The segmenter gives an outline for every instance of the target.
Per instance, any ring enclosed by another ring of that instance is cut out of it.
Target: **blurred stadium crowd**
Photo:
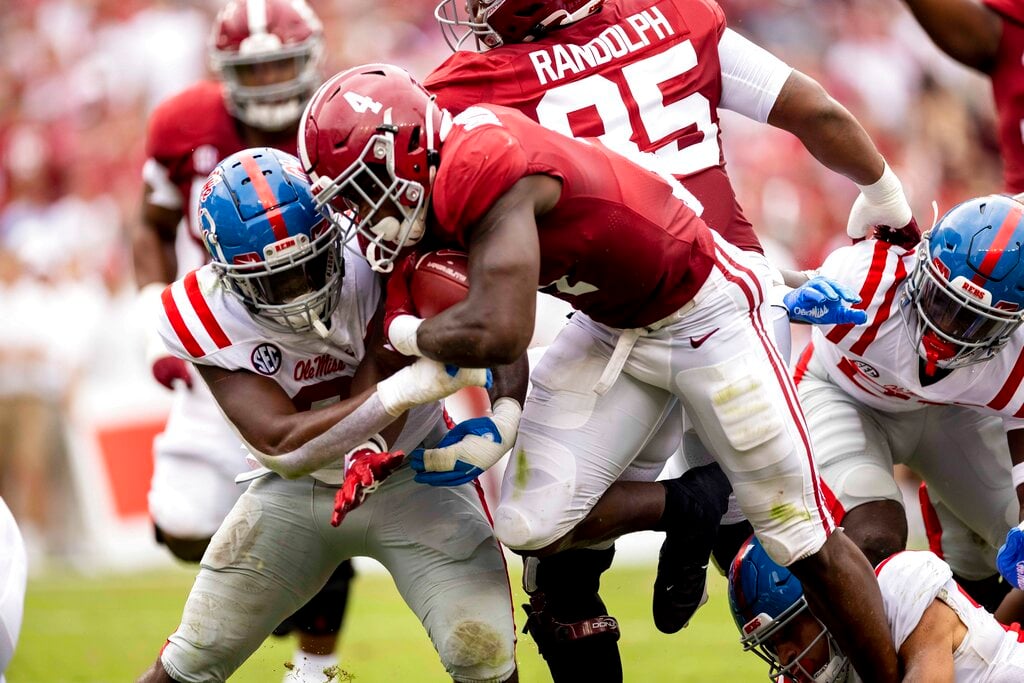
[[[66,550],[71,530],[55,523],[63,496],[53,477],[64,471],[66,453],[61,422],[75,406],[82,384],[102,375],[109,391],[111,378],[145,374],[131,306],[134,295],[128,237],[139,215],[145,120],[149,111],[163,98],[206,75],[206,38],[218,0],[15,0],[0,15],[0,277],[0,489],[38,553]],[[943,211],[962,199],[998,190],[1001,184],[989,82],[942,57],[897,0],[721,0],[731,26],[818,80],[859,118],[904,183],[921,226],[930,226],[933,199]],[[811,268],[840,240],[857,187],[815,162],[795,138],[725,113],[723,126],[726,156],[739,199],[773,257],[783,265]],[[400,64],[422,78],[449,53],[433,18],[433,0],[310,0],[325,25],[328,74],[357,62],[384,61]]]

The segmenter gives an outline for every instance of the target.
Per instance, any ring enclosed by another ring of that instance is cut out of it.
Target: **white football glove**
[[[852,239],[861,239],[869,237],[874,227],[882,225],[897,229],[907,225],[912,220],[912,212],[899,179],[886,162],[881,178],[870,185],[858,185],[861,193],[855,201],[848,220],[847,233]]]
[[[491,371],[487,369],[462,368],[421,357],[412,364],[403,368],[396,373],[377,384],[377,394],[386,412],[391,415],[397,417],[410,408],[441,399],[465,387],[474,386],[489,388],[492,382]]]

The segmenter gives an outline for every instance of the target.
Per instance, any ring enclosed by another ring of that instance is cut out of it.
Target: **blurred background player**
[[[926,482],[935,515],[930,531],[932,548],[948,562],[962,586],[987,608],[996,611],[1009,587],[999,581],[995,554],[1007,531],[1024,519],[1024,506],[1015,491],[1020,475],[1011,476],[1011,464],[1024,461],[1024,330],[1019,328],[1024,317],[1024,203],[1001,194],[964,201],[944,215],[916,248],[908,250],[871,239],[838,250],[828,257],[819,271],[862,294],[869,323],[856,329],[846,325],[817,327],[796,369],[799,395],[812,436],[822,478],[838,499],[843,527],[874,565],[906,547],[909,532],[902,496],[893,473],[894,464],[906,465]],[[1019,594],[996,614],[1005,623],[1020,620]]]
[[[27,561],[25,547],[16,522],[4,500],[0,497],[0,683],[6,682],[4,674],[14,654],[17,644],[22,621],[27,575]]]
[[[998,140],[1003,162],[1004,189],[1013,193],[1024,192],[1024,61],[1024,5],[1017,0],[903,0],[936,45],[955,60],[990,77],[998,121]]]
[[[632,530],[655,529],[686,538],[693,525],[676,512],[702,512],[713,526],[723,515],[730,482],[744,513],[775,554],[814,584],[819,610],[828,592],[845,595],[824,615],[850,644],[858,642],[858,668],[874,681],[896,680],[896,664],[870,567],[855,545],[834,528],[820,491],[794,386],[765,326],[767,268],[711,231],[680,199],[686,192],[671,175],[651,173],[601,145],[585,144],[545,129],[518,112],[495,105],[474,105],[453,119],[409,73],[387,64],[368,64],[335,75],[317,91],[303,116],[300,154],[327,215],[342,224],[332,208],[356,211],[359,221],[342,225],[351,240],[357,237],[375,268],[387,272],[404,248],[428,237],[469,251],[468,298],[426,320],[407,315],[389,320],[388,339],[397,351],[472,367],[509,362],[524,350],[532,333],[537,289],[546,289],[578,310],[531,375],[532,387],[495,518],[495,533],[508,546],[530,556],[604,543]],[[702,467],[712,503],[695,502],[689,481],[617,481],[679,401],[683,401],[718,464]],[[454,454],[440,471],[454,470],[467,460]]]
[[[676,177],[693,196],[689,206],[728,241],[763,260],[763,246],[743,212],[726,171],[718,109],[723,108],[792,133],[820,163],[857,183],[861,191],[849,218],[848,233],[861,238],[879,224],[908,230],[889,231],[890,239],[915,243],[918,233],[900,183],[858,121],[817,82],[730,29],[717,3],[695,0],[656,3],[649,0],[507,0],[500,2],[445,0],[436,7],[435,15],[454,54],[423,82],[440,106],[456,113],[481,101],[513,107],[547,127],[572,137],[595,137],[639,164]],[[536,567],[538,604],[544,604],[554,624],[604,616],[600,598],[590,594],[603,568],[609,567],[614,549],[580,550],[541,559]],[[688,542],[663,548],[653,599],[654,620],[660,630],[673,634],[686,624],[702,599],[703,583],[696,579],[717,538],[714,527],[695,529]],[[579,638],[549,639],[533,631],[544,619],[531,620],[531,634],[552,643],[543,653],[556,676],[576,677],[581,661],[592,662],[595,671],[609,672],[618,658],[617,646],[606,642],[608,634],[588,632]],[[784,357],[789,359],[789,315],[798,322],[823,322],[827,298],[805,290],[782,302],[781,288],[773,294],[773,331]],[[648,447],[675,450],[682,440],[687,461],[692,465],[713,461],[690,427],[683,435],[684,417],[672,416]],[[751,530],[734,507],[720,533],[721,556],[727,561]],[[790,271],[777,277],[793,287],[806,281],[806,275]],[[656,471],[630,471],[625,478],[656,476]]]
[[[1019,627],[1007,628],[971,599],[956,582],[950,567],[931,551],[904,551],[893,555],[879,563],[876,570],[889,625],[907,683],[932,683],[940,680],[961,683],[1010,683],[1024,678],[1024,645]],[[800,580],[772,560],[753,536],[741,549],[730,568],[728,591],[729,603],[745,650],[754,652],[769,664],[769,679],[777,683],[842,683],[858,680],[828,629],[809,611]]]
[[[176,393],[166,428],[154,441],[154,473],[148,500],[158,539],[177,557],[188,562],[199,562],[212,536],[243,490],[233,479],[244,467],[244,450],[215,405],[203,382],[196,382],[186,362],[168,354],[154,330],[159,297],[166,284],[208,261],[196,217],[201,188],[218,161],[243,148],[266,145],[294,152],[297,123],[306,102],[319,83],[323,46],[321,23],[304,0],[231,0],[218,13],[209,37],[210,62],[219,80],[200,82],[163,102],[151,114],[147,135],[142,222],[132,239],[135,271],[143,320],[152,322],[146,351],[155,379]],[[335,650],[353,574],[351,562],[344,562],[320,595],[277,629],[277,636],[296,630],[300,641],[290,678],[302,681],[306,667],[312,676],[338,662]]]
[[[436,487],[417,485],[403,457],[419,445],[435,446],[447,432],[439,399],[465,386],[483,386],[491,371],[450,368],[424,358],[393,373],[406,359],[382,348],[383,299],[377,276],[354,250],[342,249],[339,230],[315,208],[308,179],[296,158],[267,147],[237,152],[216,167],[202,190],[199,211],[202,231],[213,261],[164,290],[160,333],[175,355],[192,363],[247,446],[253,463],[252,483],[235,504],[205,553],[180,625],[142,681],[225,681],[283,618],[307,601],[329,578],[340,561],[360,554],[379,560],[391,574],[401,595],[423,624],[448,673],[458,682],[516,680],[512,607],[502,551],[492,532],[478,486]],[[494,400],[522,403],[528,370],[523,362],[494,372]],[[337,668],[318,672],[318,681],[334,678]],[[514,440],[516,423],[510,423],[503,440]]]

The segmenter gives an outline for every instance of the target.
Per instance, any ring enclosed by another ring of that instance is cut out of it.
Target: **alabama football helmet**
[[[321,23],[305,0],[230,0],[217,15],[211,33],[209,46],[211,66],[224,85],[226,102],[232,115],[251,127],[269,131],[283,130],[297,122],[307,100],[320,81],[319,69],[323,53]]]
[[[450,128],[450,116],[435,105],[433,97],[403,69],[391,65],[369,64],[339,73],[320,86],[303,113],[299,134],[299,155],[304,168],[311,176],[317,205],[343,232],[343,239],[348,245],[358,231],[367,260],[378,272],[389,272],[402,247],[414,245],[424,236],[429,194],[440,158],[438,147],[443,127]]]
[[[461,49],[470,37],[476,37],[476,47],[494,48],[506,43],[516,43],[532,41],[549,31],[575,22],[600,10],[604,0],[443,0],[435,8],[435,15],[446,41],[453,51]]]
[[[328,322],[338,302],[343,268],[339,233],[335,224],[325,219],[315,206],[308,177],[295,157],[271,148],[255,148],[237,152],[217,165],[200,191],[198,223],[215,268],[228,289],[242,301],[257,322],[275,331],[302,333],[314,330],[325,339],[329,335]]]
[[[812,619],[801,583],[788,569],[775,563],[753,535],[741,547],[730,567],[728,578],[728,597],[733,617],[741,633],[741,641],[745,651],[752,651],[769,664],[769,677],[773,682],[781,680],[802,683],[836,683],[848,680],[853,671],[848,658],[842,654],[828,630],[818,621],[821,631],[788,662],[783,662],[776,645],[786,626],[804,612]],[[827,661],[816,671],[808,671],[801,662],[827,637],[828,650]]]
[[[917,249],[914,268],[901,299],[901,309],[909,332],[918,352],[930,367],[955,368],[990,359],[1005,345],[1024,320],[1024,202],[1004,195],[991,195],[964,201],[946,213],[924,237]]]

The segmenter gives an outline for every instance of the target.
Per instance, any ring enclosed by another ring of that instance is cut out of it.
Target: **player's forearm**
[[[884,160],[866,131],[849,111],[829,95],[816,81],[797,71],[793,71],[783,88],[768,118],[769,124],[792,133],[821,164],[861,185],[872,184],[881,177],[884,167]]]
[[[388,413],[377,394],[373,393],[353,410],[326,429],[313,436],[307,434],[320,428],[325,415],[320,415],[316,421],[306,420],[297,424],[293,431],[286,436],[276,448],[263,447],[271,452],[265,452],[247,441],[247,446],[260,463],[287,478],[295,478],[309,474],[341,459],[348,452],[375,434],[379,433],[397,418]],[[297,416],[307,416],[313,413],[297,413]],[[330,409],[324,409],[315,413],[325,413]]]
[[[938,47],[953,59],[967,66],[988,73],[994,66],[1002,31],[1002,21],[995,13],[976,0],[903,0],[924,30]]]
[[[152,229],[146,226],[139,226],[132,238],[132,252],[135,278],[137,286],[141,288],[152,283],[166,284],[175,280],[177,264],[173,243],[168,243],[160,239]]]

